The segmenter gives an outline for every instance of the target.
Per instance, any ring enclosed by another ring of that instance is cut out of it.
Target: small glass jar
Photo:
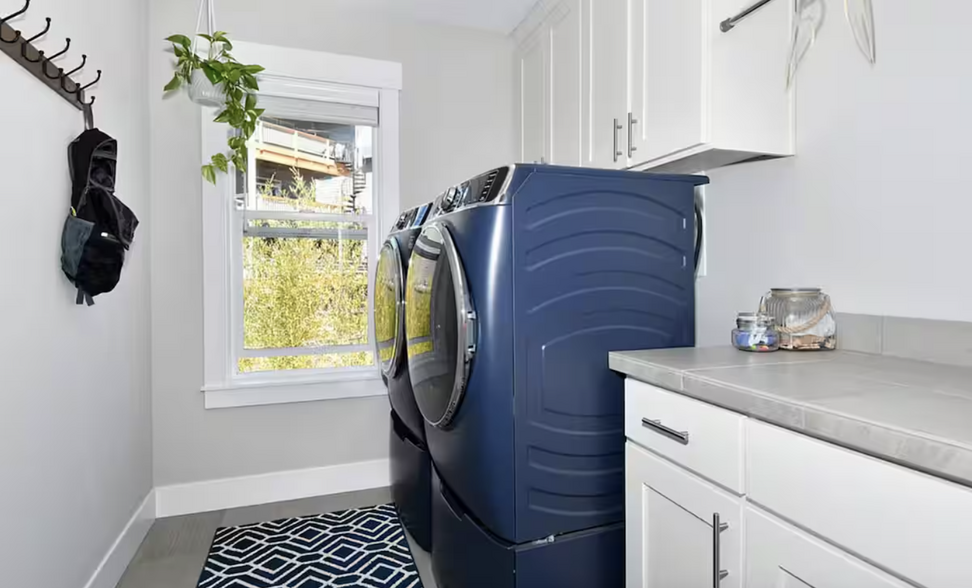
[[[774,317],[780,336],[780,349],[799,351],[812,350],[832,350],[837,348],[837,331],[836,316],[829,296],[817,288],[777,288],[770,291],[763,300],[760,311]]]
[[[773,352],[779,349],[780,336],[774,325],[775,319],[770,315],[748,312],[738,313],[737,320],[737,328],[732,331],[732,344],[738,349],[751,352]]]

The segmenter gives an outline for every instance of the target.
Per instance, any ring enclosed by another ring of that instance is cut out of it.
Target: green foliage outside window
[[[243,239],[244,299],[244,345],[246,349],[305,348],[348,345],[364,345],[368,343],[368,286],[367,241],[356,239],[270,238],[263,236],[248,236]],[[242,373],[281,370],[314,369],[374,365],[374,356],[370,351],[340,354],[307,355],[282,357],[240,358],[239,368]],[[258,220],[260,226],[280,228],[342,228],[352,230],[365,228],[353,223],[328,223],[296,221]],[[301,200],[314,201],[307,190],[313,190],[313,183],[303,183],[301,177],[291,188]]]

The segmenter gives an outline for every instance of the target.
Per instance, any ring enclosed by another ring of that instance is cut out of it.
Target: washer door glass
[[[433,223],[426,226],[413,249],[406,285],[406,326],[409,370],[416,401],[425,419],[434,426],[444,428],[449,425],[458,409],[464,395],[475,350],[475,323],[476,319],[463,270],[452,238],[447,228],[441,223]]]
[[[404,353],[404,339],[403,308],[404,300],[403,267],[397,239],[391,238],[384,245],[379,256],[375,283],[374,316],[376,339],[376,355],[379,359],[383,375],[393,378],[398,372]]]

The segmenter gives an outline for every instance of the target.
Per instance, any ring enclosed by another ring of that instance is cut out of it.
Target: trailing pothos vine
[[[198,35],[209,43],[208,56],[204,58],[195,52],[190,37],[183,35],[173,35],[165,39],[172,43],[174,52],[178,60],[172,80],[163,89],[167,94],[193,82],[193,72],[202,71],[208,81],[221,90],[224,102],[214,121],[227,124],[238,132],[228,139],[229,152],[212,155],[209,163],[201,167],[203,177],[215,185],[217,172],[227,173],[231,162],[238,170],[246,170],[248,161],[247,142],[256,130],[257,121],[264,111],[257,107],[257,93],[259,86],[256,75],[265,69],[261,66],[241,64],[231,55],[233,45],[224,32],[216,32],[211,35],[205,34]]]

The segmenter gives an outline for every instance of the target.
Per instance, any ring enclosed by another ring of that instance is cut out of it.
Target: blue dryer
[[[403,524],[419,546],[427,551],[431,550],[431,462],[427,447],[424,420],[416,404],[410,380],[406,358],[404,304],[404,288],[411,251],[430,210],[430,204],[403,212],[379,253],[375,283],[374,320],[376,339],[376,354],[388,392],[391,406],[390,447],[392,497]]]
[[[417,404],[427,422],[427,440],[433,463],[433,569],[441,588],[621,588],[624,577],[623,380],[608,369],[608,351],[694,345],[694,189],[707,178],[545,166],[519,165],[501,168],[452,188],[436,205],[413,250],[406,286],[406,309],[408,365]]]

